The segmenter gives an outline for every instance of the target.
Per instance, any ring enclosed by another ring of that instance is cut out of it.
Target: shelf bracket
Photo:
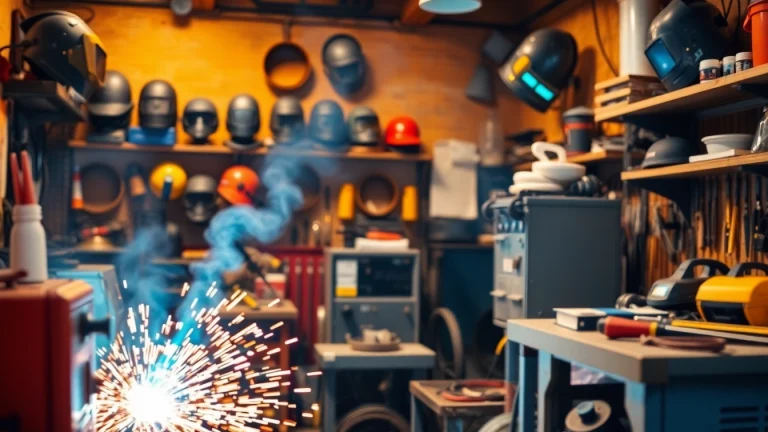
[[[756,97],[766,100],[768,100],[768,85],[764,84],[754,84],[745,83],[741,84],[737,84],[733,87],[742,92],[748,93]]]
[[[665,178],[663,179],[653,179],[631,180],[630,182],[636,186],[666,198],[675,202],[687,221],[691,221],[691,198],[694,185],[691,179],[683,178]]]

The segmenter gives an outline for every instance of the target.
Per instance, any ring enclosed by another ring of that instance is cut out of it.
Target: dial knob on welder
[[[112,332],[112,319],[108,317],[97,319],[92,319],[89,314],[81,314],[80,316],[78,328],[79,333],[82,339],[85,339],[88,335],[101,333],[105,335],[110,336]]]
[[[587,425],[594,423],[599,419],[599,417],[595,407],[595,404],[591,401],[581,402],[578,406],[577,404],[576,410],[582,422]]]
[[[350,318],[352,314],[352,309],[350,305],[344,305],[342,309],[342,316],[345,318]]]

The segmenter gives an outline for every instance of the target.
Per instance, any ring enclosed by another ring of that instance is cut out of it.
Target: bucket
[[[752,0],[749,4],[745,21],[743,27],[745,31],[751,33],[753,58],[753,65],[757,66],[768,63],[768,0]]]

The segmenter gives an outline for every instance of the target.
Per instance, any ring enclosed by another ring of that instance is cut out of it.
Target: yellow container
[[[347,183],[348,184],[343,184],[340,190],[338,199],[337,214],[338,218],[343,221],[352,221],[355,216],[355,188],[353,184]]]
[[[415,185],[404,186],[401,205],[401,217],[404,222],[414,222],[418,220],[418,191]]]
[[[768,277],[752,276],[733,277],[729,276],[715,276],[702,283],[696,295],[697,310],[706,321],[735,324],[749,324],[755,326],[768,326]]]

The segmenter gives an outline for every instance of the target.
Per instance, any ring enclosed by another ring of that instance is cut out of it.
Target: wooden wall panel
[[[410,114],[419,122],[424,140],[429,145],[439,138],[453,137],[474,141],[487,112],[486,108],[470,101],[464,96],[464,90],[480,57],[480,47],[490,31],[439,26],[409,31],[378,23],[361,23],[355,27],[339,28],[303,25],[293,26],[292,40],[306,48],[314,68],[314,86],[302,100],[307,117],[313,104],[324,97],[339,101],[347,113],[356,104],[366,104],[376,109],[384,123],[395,115]],[[237,16],[229,13],[226,18],[195,17],[183,25],[177,23],[169,10],[131,7],[93,6],[95,16],[90,25],[105,43],[108,53],[108,68],[122,71],[131,82],[135,100],[144,83],[156,78],[164,78],[173,83],[179,95],[180,111],[189,98],[210,97],[218,108],[222,126],[213,138],[218,144],[228,137],[223,123],[227,105],[233,95],[243,92],[252,93],[260,102],[263,125],[259,137],[268,136],[268,116],[276,96],[267,87],[262,67],[264,55],[271,46],[282,40],[282,24],[256,21],[247,15]],[[341,31],[353,34],[361,41],[370,66],[370,84],[355,97],[345,100],[334,92],[323,73],[320,56],[322,44],[331,35]],[[498,83],[500,108],[505,129],[509,132],[518,128],[513,97]]]

